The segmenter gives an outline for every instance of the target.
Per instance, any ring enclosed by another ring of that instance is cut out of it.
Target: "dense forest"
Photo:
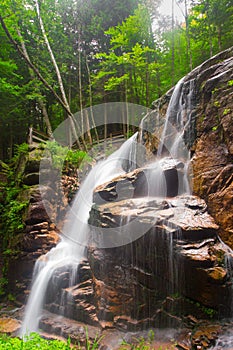
[[[84,1],[80,0],[2,0],[0,6],[0,38],[1,42],[0,55],[0,151],[0,159],[7,160],[14,154],[14,145],[24,142],[30,125],[51,135],[53,130],[66,118],[73,118],[73,113],[80,111],[87,107],[101,103],[117,101],[131,102],[150,107],[151,103],[171,87],[184,75],[202,62],[220,51],[232,46],[233,18],[233,7],[232,0],[196,0],[192,1],[182,0],[178,3],[183,13],[183,21],[177,20],[173,11],[172,16],[162,16],[159,11],[160,2],[149,0],[88,0]],[[170,0],[173,10],[175,0]]]

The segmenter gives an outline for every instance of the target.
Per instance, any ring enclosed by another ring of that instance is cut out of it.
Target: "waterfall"
[[[182,179],[180,179],[179,194],[186,193],[190,194],[191,192],[188,176],[190,161],[190,153],[186,144],[187,140],[190,136],[191,124],[191,120],[193,108],[193,99],[195,87],[195,79],[188,80],[186,83],[184,78],[182,78],[175,87],[167,109],[165,125],[163,130],[157,154],[160,159],[166,154],[173,159],[178,159],[184,163],[184,175]]]
[[[81,259],[85,257],[86,249],[90,236],[88,221],[89,214],[92,204],[93,191],[97,186],[106,182],[119,175],[137,168],[141,164],[138,164],[138,151],[141,146],[137,143],[138,132],[129,139],[115,152],[105,160],[99,162],[90,172],[84,181],[67,216],[62,232],[62,236],[58,245],[45,255],[38,259],[36,263],[33,276],[31,292],[26,306],[24,319],[21,331],[21,336],[34,331],[38,331],[39,323],[42,314],[49,282],[57,269],[66,269],[67,265],[71,267],[69,286],[75,283],[75,276]],[[182,79],[175,88],[169,104],[164,129],[158,151],[158,158],[162,158],[164,147],[169,151],[172,158],[178,159],[183,161],[185,165],[184,170],[186,173],[179,181],[181,182],[179,194],[189,191],[187,172],[189,160],[189,153],[185,146],[183,138],[185,130],[188,126],[191,107],[191,102],[192,86],[190,85],[188,94],[184,100],[183,92],[184,80]],[[150,166],[152,176],[148,176],[149,182],[149,187],[154,188],[151,193],[149,189],[148,195],[156,195],[162,197],[166,197],[166,185],[164,179],[164,175],[161,166],[167,160],[159,159]],[[172,251],[173,242],[169,241],[170,246]],[[172,261],[170,261],[171,269],[173,269]]]
[[[125,162],[131,164],[127,167],[133,167],[135,160],[135,144],[137,136],[136,134],[129,139],[115,152],[105,160],[98,163],[90,172],[83,183],[72,206],[62,232],[61,240],[56,247],[52,249],[45,255],[39,258],[35,264],[30,295],[25,310],[25,314],[22,326],[19,334],[23,336],[32,332],[38,331],[39,323],[43,310],[44,303],[46,296],[46,292],[50,281],[55,271],[59,268],[64,268],[64,271],[68,265],[72,267],[70,282],[71,286],[75,273],[82,258],[85,257],[85,249],[88,243],[89,235],[89,228],[87,222],[92,204],[92,196],[94,188],[100,184],[108,181],[116,176],[124,173],[123,166]]]

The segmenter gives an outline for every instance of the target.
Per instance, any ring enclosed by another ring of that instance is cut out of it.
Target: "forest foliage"
[[[13,156],[14,145],[25,141],[29,125],[49,134],[66,118],[72,119],[74,113],[92,105],[108,102],[131,102],[150,107],[152,102],[164,93],[193,68],[220,51],[232,46],[233,18],[233,6],[230,0],[176,0],[183,9],[183,20],[178,22],[174,16],[162,16],[159,12],[159,1],[143,0],[85,0],[2,0],[0,6],[0,38],[1,42],[0,55],[0,150],[0,159],[5,160]],[[92,138],[98,137],[97,133],[92,132]]]

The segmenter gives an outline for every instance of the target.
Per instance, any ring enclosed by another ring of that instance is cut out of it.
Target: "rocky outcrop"
[[[190,121],[186,127],[184,134],[186,146],[191,151],[191,170],[193,178],[193,192],[202,198],[206,200],[209,211],[220,227],[219,234],[226,243],[233,247],[233,222],[232,218],[233,206],[233,186],[232,188],[233,172],[232,162],[233,156],[233,127],[232,123],[233,109],[233,47],[204,62],[201,66],[196,68],[184,78],[183,95],[183,102],[188,96],[192,111],[190,117]],[[155,110],[145,117],[142,126],[142,141],[146,147],[148,159],[157,153],[158,145],[157,141],[160,137],[164,118],[172,92],[171,90],[159,100],[154,102]],[[183,113],[189,113],[184,108]],[[175,119],[176,110],[174,110],[174,121]],[[174,122],[171,116],[170,123]],[[158,112],[160,116],[158,119]]]
[[[194,196],[178,196],[173,199],[145,198],[133,199],[93,206],[90,222],[93,226],[93,246],[89,248],[89,261],[93,275],[97,314],[99,319],[110,322],[118,327],[132,329],[139,328],[143,326],[176,326],[182,324],[184,316],[190,313],[195,314],[200,313],[203,307],[212,308],[219,315],[227,315],[230,311],[228,306],[232,297],[230,275],[224,260],[227,256],[232,259],[230,251],[217,237],[218,227],[209,215],[204,201]],[[99,228],[103,228],[102,239],[102,245],[110,247],[109,239],[112,239],[112,248],[105,249],[95,248],[95,235],[99,236]],[[130,244],[121,245],[116,243],[117,239],[116,235],[128,235]],[[107,228],[119,228],[112,233]],[[118,227],[124,223],[123,228]],[[170,301],[165,298],[171,297]],[[140,233],[138,237],[136,230]]]
[[[194,179],[193,184],[194,192],[205,198],[210,212],[220,226],[220,234],[226,243],[233,247],[233,221],[232,217],[233,207],[233,168],[232,164],[233,156],[233,127],[232,123],[233,111],[233,49],[228,51],[230,57],[220,62],[216,63],[208,69],[213,71],[203,79],[202,77],[204,73],[200,74],[199,79],[203,80],[202,84],[199,90],[201,92],[196,111],[196,139],[193,148],[193,155],[192,162]]]
[[[95,204],[101,204],[107,201],[117,201],[129,198],[135,198],[147,196],[147,195],[152,196],[158,195],[172,197],[176,196],[179,192],[179,186],[184,174],[184,165],[182,162],[175,159],[165,158],[158,162],[152,163],[142,168],[138,168],[135,170],[117,177],[112,181],[98,186],[93,195],[93,200]],[[164,182],[164,186],[161,184],[161,176]]]
[[[45,186],[39,186],[39,173],[41,160],[44,155],[44,149],[32,146],[27,153],[21,155],[16,166],[16,172],[15,177],[20,190],[17,199],[19,202],[28,203],[22,218],[24,228],[21,233],[16,236],[17,248],[21,250],[9,258],[8,271],[8,290],[15,295],[18,301],[25,302],[28,293],[28,289],[31,281],[33,268],[36,260],[42,255],[46,253],[57,244],[59,237],[53,221],[56,217],[57,207],[56,198],[57,200],[57,189],[55,183],[49,183]],[[47,162],[48,172],[51,171],[51,161],[48,157]]]

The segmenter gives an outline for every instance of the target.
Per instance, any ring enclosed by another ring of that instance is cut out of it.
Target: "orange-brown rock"
[[[21,322],[16,319],[8,317],[4,317],[0,318],[0,333],[9,334],[14,334],[19,330],[21,326]]]

